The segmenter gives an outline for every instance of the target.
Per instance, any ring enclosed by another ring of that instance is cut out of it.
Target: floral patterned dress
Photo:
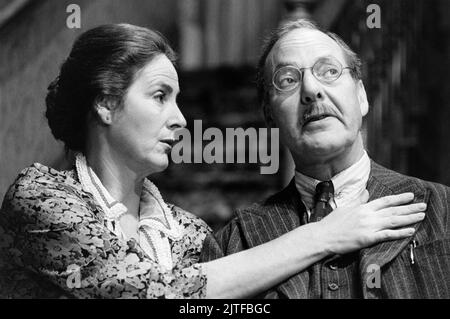
[[[180,238],[170,241],[173,268],[169,269],[159,264],[156,259],[148,255],[134,239],[126,240],[118,236],[107,227],[105,212],[91,194],[84,189],[78,179],[76,171],[58,171],[40,164],[34,164],[22,171],[5,196],[0,213],[0,297],[6,298],[205,298],[207,278],[202,265],[198,261],[204,239],[211,231],[204,221],[173,205],[167,205],[175,221],[181,226],[182,232]]]

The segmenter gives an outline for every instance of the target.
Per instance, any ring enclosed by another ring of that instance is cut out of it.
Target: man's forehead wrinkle
[[[296,61],[295,65],[300,68],[303,67],[310,67],[310,65],[299,65],[299,63],[304,64],[314,63],[316,61],[305,61],[306,58],[313,60],[325,56],[334,56],[344,64],[346,62],[344,53],[341,47],[330,37],[321,31],[312,29],[294,29],[283,36],[275,43],[266,60],[266,76],[272,74],[279,63],[290,62]]]
[[[326,34],[318,30],[310,29],[296,29],[289,32],[283,36],[279,39],[278,43],[288,40],[289,41],[293,40],[296,41],[296,40],[303,41],[321,41],[336,44],[335,40]]]
[[[291,60],[295,57],[297,61],[303,58],[317,58],[323,56],[332,55],[339,59],[345,58],[341,47],[331,38],[322,32],[316,30],[302,29],[298,29],[292,31],[280,38],[278,42],[275,45],[271,53],[271,61],[274,66],[276,62],[285,60],[286,58]]]
[[[311,41],[308,41],[308,43],[304,42],[303,43],[297,42],[283,43],[276,51],[276,56],[290,55],[294,55],[299,54],[306,55],[311,53],[315,53],[321,55],[325,52],[333,53],[340,49],[325,43],[319,43]]]
[[[311,46],[317,45],[319,44],[317,40],[316,39],[306,38],[300,38],[296,37],[298,38],[290,38],[282,40],[280,40],[277,44],[277,45],[276,49],[280,51],[287,50],[291,48],[295,48],[300,47],[307,48]],[[321,45],[327,45],[325,44],[321,43],[323,44]]]

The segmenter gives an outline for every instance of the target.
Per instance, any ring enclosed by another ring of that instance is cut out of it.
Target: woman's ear
[[[110,125],[112,124],[113,116],[113,109],[114,111],[113,103],[109,99],[103,98],[102,99],[98,99],[95,103],[94,108],[94,112],[97,114],[99,121],[106,125]]]

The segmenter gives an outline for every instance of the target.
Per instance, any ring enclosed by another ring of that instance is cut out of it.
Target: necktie
[[[314,199],[315,199],[315,204],[313,212],[310,219],[310,222],[316,222],[322,219],[333,210],[328,201],[334,196],[334,190],[333,183],[330,181],[319,182],[316,187],[316,191]]]

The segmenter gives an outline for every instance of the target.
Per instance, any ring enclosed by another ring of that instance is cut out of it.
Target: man
[[[209,237],[205,242],[202,259],[210,260],[256,246],[273,239],[305,223],[316,222],[325,217],[333,208],[349,206],[367,189],[372,199],[404,192],[414,192],[416,200],[427,202],[426,219],[414,225],[417,231],[414,236],[401,240],[384,242],[351,254],[336,255],[319,262],[262,295],[266,298],[450,298],[450,189],[445,186],[402,175],[387,169],[370,160],[364,148],[361,132],[362,118],[368,113],[369,107],[361,76],[361,62],[355,53],[336,35],[319,30],[314,24],[305,20],[286,23],[275,32],[266,46],[259,63],[259,93],[265,116],[269,124],[279,128],[281,140],[291,152],[296,168],[295,177],[284,190],[261,203],[237,212],[235,218],[214,237]]]

